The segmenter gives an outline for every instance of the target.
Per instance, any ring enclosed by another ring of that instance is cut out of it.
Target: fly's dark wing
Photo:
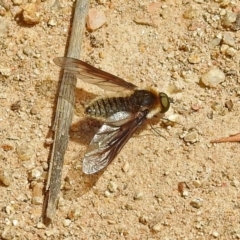
[[[114,158],[128,140],[133,134],[141,123],[143,122],[148,112],[149,111],[139,112],[135,114],[129,112],[121,111],[123,112],[118,112],[114,114],[110,117],[107,120],[104,124],[95,135],[92,140],[88,148],[83,161],[83,172],[87,174],[91,174],[95,173],[99,171],[108,165]]]
[[[126,90],[132,90],[136,88],[136,86],[120,78],[109,73],[96,68],[80,60],[68,57],[59,57],[53,59],[54,63],[59,66],[63,68],[67,71],[71,73],[82,80],[91,84],[94,84],[103,89],[109,91],[114,91],[116,92]]]

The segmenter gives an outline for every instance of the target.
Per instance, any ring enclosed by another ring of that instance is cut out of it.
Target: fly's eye
[[[167,112],[170,106],[170,102],[169,98],[165,93],[161,92],[160,91],[159,96],[162,107],[161,113],[163,113]]]

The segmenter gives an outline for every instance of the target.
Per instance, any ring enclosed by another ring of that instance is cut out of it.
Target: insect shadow
[[[75,93],[75,114],[81,118],[80,120],[72,124],[69,131],[69,135],[70,141],[75,142],[77,145],[87,147],[98,129],[100,128],[103,123],[100,120],[89,117],[84,114],[85,109],[85,105],[93,99],[97,97],[97,95],[87,91],[80,88],[76,88]],[[68,199],[79,197],[87,193],[96,183],[101,176],[105,170],[100,171],[96,174],[88,175],[90,174],[84,174],[82,170],[82,160],[84,157],[85,149],[82,151],[80,150],[76,153],[77,157],[76,159],[70,159],[70,168],[67,175],[64,180],[63,190],[65,198]]]
[[[85,90],[77,88],[75,93],[76,99],[75,114],[82,118],[80,120],[72,124],[69,132],[70,140],[74,142],[78,145],[86,147],[83,151],[80,151],[76,154],[78,158],[74,160],[69,170],[69,174],[65,178],[63,189],[65,197],[69,199],[79,197],[85,194],[96,184],[98,180],[104,172],[106,168],[94,174],[84,174],[82,170],[82,161],[84,157],[85,152],[89,144],[96,133],[104,123],[102,120],[90,117],[84,114],[85,108],[85,104],[96,98],[96,95]],[[159,114],[154,117],[150,119],[146,119],[141,126],[140,125],[133,137],[140,137],[145,136],[145,134],[141,135],[142,131],[148,130],[146,134],[156,135],[155,131],[149,128],[149,123],[154,129],[156,125],[159,127],[159,121],[163,114]]]

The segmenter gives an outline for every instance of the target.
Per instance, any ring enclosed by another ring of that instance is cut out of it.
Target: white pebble
[[[13,206],[9,205],[8,206],[7,205],[5,210],[8,215],[15,213],[15,210]]]
[[[154,225],[152,229],[156,232],[157,232],[161,231],[162,227],[162,224],[160,223],[158,223]]]
[[[105,197],[108,197],[112,194],[108,191],[105,191],[104,193]]]
[[[113,193],[114,192],[116,192],[118,187],[116,183],[112,181],[110,181],[108,185],[108,190]]]
[[[18,226],[19,225],[19,221],[15,219],[12,221],[13,226]]]
[[[57,19],[54,17],[50,18],[47,23],[47,24],[49,27],[53,27],[57,25]]]
[[[71,220],[69,219],[64,219],[63,224],[64,227],[66,227],[70,226],[71,222]]]
[[[41,168],[35,168],[31,170],[29,177],[30,180],[37,180],[41,178],[43,171]]]
[[[204,85],[210,87],[215,87],[219,84],[225,80],[225,76],[224,72],[219,69],[215,68],[210,70],[206,73],[202,75],[201,80]]]
[[[184,198],[188,197],[189,193],[187,190],[184,190],[182,193],[182,197],[184,197]]]
[[[2,76],[9,77],[10,76],[12,72],[11,69],[6,67],[0,66],[0,73]]]
[[[42,222],[38,222],[37,224],[37,228],[40,229],[45,229],[46,227]]]
[[[225,32],[223,36],[223,43],[224,43],[228,45],[233,47],[235,44],[235,40],[234,39],[229,33]]]
[[[216,238],[219,237],[219,233],[217,231],[213,231],[212,234],[212,236]]]

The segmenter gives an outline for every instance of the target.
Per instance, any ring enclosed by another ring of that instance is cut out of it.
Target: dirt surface
[[[2,0],[0,24],[1,45],[0,64],[0,182],[0,239],[165,239],[240,239],[240,184],[239,143],[210,144],[211,140],[239,132],[240,92],[239,77],[240,43],[239,18],[231,22],[231,16],[238,16],[240,5],[238,1],[168,0],[153,4],[149,1],[127,1],[119,0],[91,2],[91,8],[104,11],[107,18],[107,24],[91,33],[86,31],[84,38],[81,59],[118,76],[142,88],[153,87],[168,94],[175,101],[164,117],[172,119],[180,124],[163,123],[157,120],[153,125],[163,136],[156,135],[148,125],[140,130],[131,138],[112,163],[101,173],[90,176],[84,175],[81,170],[82,160],[85,151],[98,126],[96,122],[85,118],[83,105],[96,95],[108,95],[104,91],[79,80],[76,92],[76,108],[63,170],[62,187],[58,209],[53,223],[47,227],[41,221],[44,184],[46,180],[50,147],[50,129],[53,116],[60,69],[51,61],[54,57],[63,56],[70,27],[73,2],[63,0],[58,7],[51,1],[34,2],[30,11],[39,13],[39,19],[22,19],[16,12],[24,8],[25,1],[12,1]],[[202,75],[217,67],[225,78],[214,86],[207,87],[201,83]],[[29,20],[33,25],[26,25]]]

